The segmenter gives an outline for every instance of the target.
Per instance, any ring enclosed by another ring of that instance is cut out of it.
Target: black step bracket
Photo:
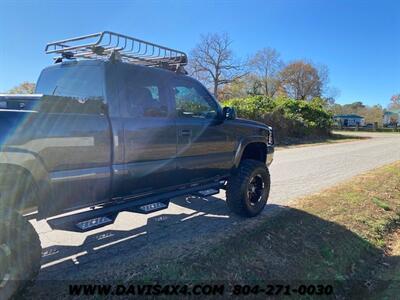
[[[209,188],[211,189],[202,190],[197,192],[196,194],[201,197],[206,197],[214,195],[219,193],[220,191],[219,189]]]
[[[86,231],[90,230],[107,225],[111,224],[114,222],[114,218],[107,216],[100,216],[95,218],[87,220],[84,220],[77,223],[76,226],[77,227],[82,231]]]
[[[148,214],[149,213],[155,212],[160,210],[167,209],[169,204],[169,201],[164,201],[166,202],[158,202],[147,204],[140,206],[138,206],[130,210],[132,211],[140,213]]]

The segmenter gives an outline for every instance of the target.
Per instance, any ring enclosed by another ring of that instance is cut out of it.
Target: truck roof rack
[[[108,31],[104,31],[98,33],[72,38],[58,41],[47,44],[45,50],[46,54],[59,54],[60,56],[55,58],[55,62],[61,62],[64,58],[69,59],[75,58],[98,59],[102,59],[106,58],[117,59],[128,63],[159,67],[177,71],[182,71],[187,62],[187,55],[183,52],[128,36]]]

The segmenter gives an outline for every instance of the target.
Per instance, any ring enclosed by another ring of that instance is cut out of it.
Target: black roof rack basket
[[[45,52],[48,54],[59,54],[61,57],[56,58],[56,62],[60,61],[64,58],[80,58],[93,59],[116,58],[128,63],[160,67],[176,70],[178,70],[187,64],[187,56],[184,52],[176,50],[128,36],[108,31],[102,32],[53,42],[46,45]]]

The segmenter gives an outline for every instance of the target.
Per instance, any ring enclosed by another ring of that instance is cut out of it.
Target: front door
[[[228,126],[220,119],[221,111],[219,106],[209,93],[202,85],[190,78],[177,76],[173,81],[171,85],[171,93],[175,107],[176,126],[178,143],[177,150],[177,165],[180,183],[184,184],[192,182],[207,181],[215,177],[222,176],[228,173],[232,165],[234,148],[233,135],[229,131]]]

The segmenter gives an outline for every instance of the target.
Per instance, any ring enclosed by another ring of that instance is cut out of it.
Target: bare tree
[[[10,94],[30,94],[34,93],[35,87],[35,83],[28,82],[24,82],[15,87],[10,90],[9,91]]]
[[[400,94],[396,94],[398,95],[393,95],[390,100],[390,102],[388,106],[389,111],[390,110],[393,110],[400,109]]]
[[[341,92],[337,87],[330,87],[328,88],[327,89],[326,94],[324,98],[325,101],[328,108],[334,106],[337,98],[340,96]]]
[[[282,87],[288,96],[300,100],[309,100],[315,97],[320,97],[322,94],[326,83],[328,79],[328,72],[326,67],[321,67],[318,69],[311,63],[299,60],[289,64],[280,72],[281,80]]]
[[[224,100],[234,98],[244,98],[250,95],[260,95],[259,91],[261,90],[261,85],[257,77],[253,74],[250,73],[238,78],[230,83],[223,86],[218,90],[218,100]]]
[[[237,62],[231,49],[232,42],[227,34],[215,34],[202,35],[200,42],[191,52],[190,64],[188,69],[190,74],[212,88],[215,97],[217,97],[219,87],[232,82],[243,76],[243,66]]]
[[[278,51],[272,48],[267,47],[260,50],[250,59],[250,65],[257,76],[259,81],[262,85],[263,90],[263,94],[270,97],[273,97],[277,91],[279,86],[279,73],[283,66],[283,62],[280,58],[280,55]]]

